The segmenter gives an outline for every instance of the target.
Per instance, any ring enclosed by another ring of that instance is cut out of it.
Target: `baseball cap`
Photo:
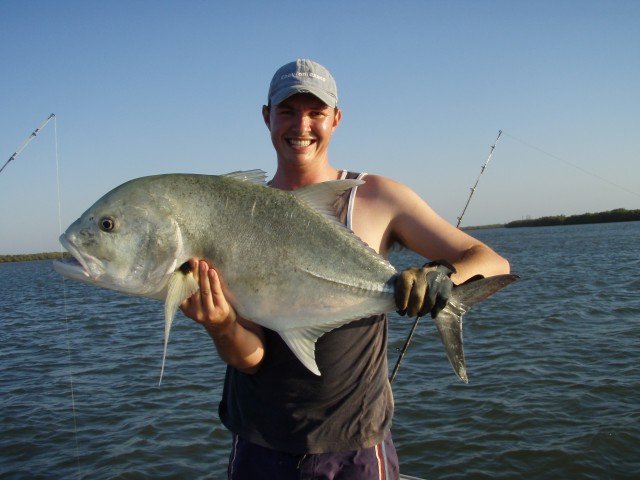
[[[270,104],[276,105],[292,95],[299,93],[311,93],[329,106],[335,108],[338,102],[337,89],[335,81],[327,69],[321,65],[311,60],[305,59],[299,59],[283,66],[277,70],[272,79],[269,90],[268,97]]]

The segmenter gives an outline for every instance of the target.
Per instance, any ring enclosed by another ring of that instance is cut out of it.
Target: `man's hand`
[[[184,314],[204,326],[216,346],[217,351],[223,361],[242,372],[249,374],[256,373],[264,357],[264,334],[260,326],[238,316],[234,308],[229,304],[224,295],[219,274],[204,261],[196,259],[189,259],[189,265],[199,285],[199,290],[183,302],[180,307]]]
[[[400,315],[408,315],[409,317],[422,316],[429,312],[432,318],[436,317],[439,312],[446,307],[453,285],[450,276],[456,271],[454,267],[445,261],[430,262],[421,268],[414,267],[404,270],[397,278],[395,282],[395,296],[396,306]]]
[[[228,326],[236,321],[236,313],[232,306],[228,303],[223,293],[218,274],[214,269],[209,267],[205,261],[191,258],[189,262],[193,274],[199,285],[199,290],[189,298],[182,302],[180,308],[186,316],[203,325],[207,330],[211,331]]]

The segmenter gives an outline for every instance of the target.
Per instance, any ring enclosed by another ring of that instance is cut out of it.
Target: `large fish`
[[[198,286],[186,263],[190,257],[203,258],[220,273],[224,293],[239,315],[279,333],[300,361],[313,373],[320,375],[315,359],[315,341],[325,333],[353,320],[395,309],[393,290],[397,273],[394,267],[339,222],[333,212],[334,201],[343,191],[363,182],[359,180],[337,180],[307,186],[291,192],[265,187],[265,172],[255,170],[218,176],[183,174],[170,174],[138,178],[123,184],[103,196],[66,230],[59,240],[75,259],[54,262],[56,272],[73,279],[128,294],[165,300],[165,334],[161,378],[165,363],[169,333],[174,315],[181,302],[197,291]],[[435,319],[447,353],[457,375],[466,383],[461,324],[462,315],[473,305],[515,280],[514,275],[504,275],[480,280],[454,288],[448,305]]]

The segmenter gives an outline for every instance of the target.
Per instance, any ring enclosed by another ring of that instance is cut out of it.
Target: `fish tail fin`
[[[186,299],[195,293],[199,288],[198,282],[195,279],[192,272],[180,269],[173,273],[169,281],[168,286],[164,309],[165,315],[164,349],[159,384],[160,387],[165,366],[169,335],[175,314],[180,304]]]
[[[434,321],[440,334],[445,351],[455,373],[464,383],[468,383],[464,354],[462,332],[462,317],[471,307],[492,295],[511,283],[519,279],[518,275],[507,274],[470,280],[454,288],[447,305],[436,317]]]

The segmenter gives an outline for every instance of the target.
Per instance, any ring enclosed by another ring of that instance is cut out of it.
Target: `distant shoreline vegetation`
[[[552,226],[573,225],[620,222],[640,221],[640,210],[629,210],[620,208],[608,211],[596,213],[590,213],[568,216],[562,215],[542,217],[535,219],[526,219],[514,221],[504,224],[495,224],[491,225],[463,227],[463,230],[474,230],[498,228],[512,228],[529,227]]]
[[[527,219],[514,221],[504,224],[498,224],[479,226],[462,227],[463,230],[478,230],[483,229],[506,228],[534,227],[547,226],[577,225],[586,224],[640,221],[640,210],[629,210],[620,208],[604,212],[596,213],[590,213],[568,216],[563,215],[543,217],[535,219]],[[0,255],[0,263],[11,262],[17,262],[37,260],[44,260],[64,258],[69,258],[72,256],[67,252],[50,252],[48,253],[10,255]]]
[[[543,217],[536,219],[529,219],[513,221],[504,225],[505,228],[515,228],[524,227],[547,226],[576,225],[600,223],[629,222],[627,221],[640,221],[640,210],[628,210],[620,208],[620,209],[597,213],[588,213],[577,215],[567,216],[561,215],[555,216]]]
[[[48,253],[27,254],[5,255],[0,255],[0,263],[15,262],[31,261],[36,260],[50,260],[64,258],[71,258],[71,255],[67,252],[62,253],[60,252],[50,252]]]

